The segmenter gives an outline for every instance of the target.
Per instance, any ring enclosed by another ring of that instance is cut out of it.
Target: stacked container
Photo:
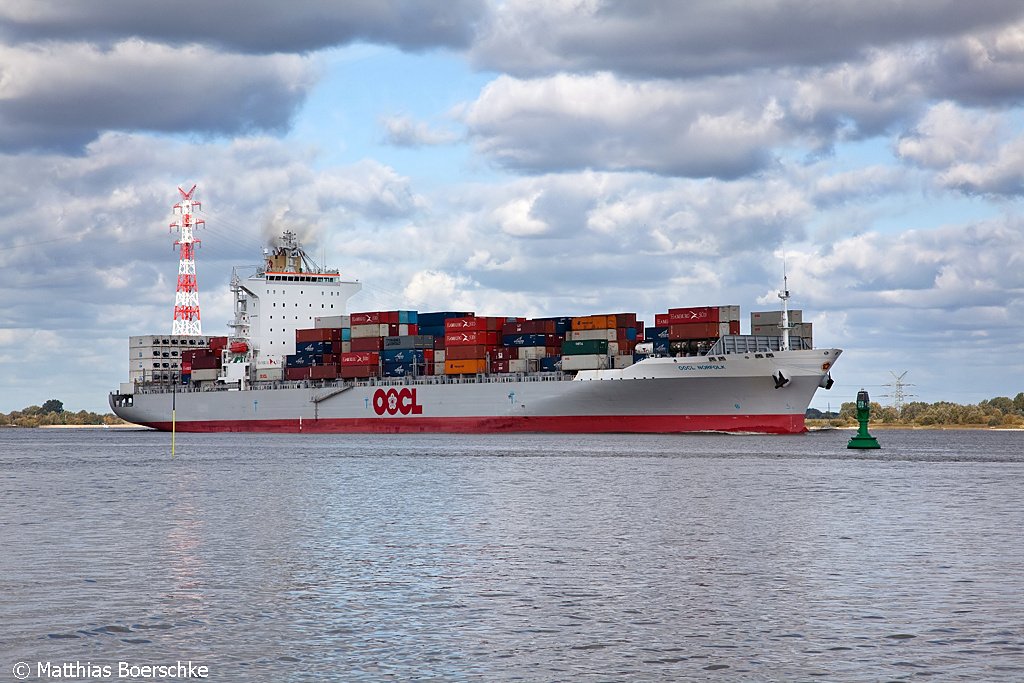
[[[655,327],[647,329],[648,339],[654,342],[654,353],[661,355],[668,354],[680,356],[690,356],[705,353],[720,337],[740,334],[740,306],[705,306],[697,307],[671,308],[666,313],[655,315]],[[666,350],[665,345],[666,339],[668,343]]]
[[[750,316],[751,324],[751,334],[757,336],[764,336],[776,338],[781,337],[781,310],[769,311],[751,312]],[[790,333],[790,340],[792,348],[813,348],[813,334],[812,323],[802,321],[802,310],[795,309],[788,312],[788,319],[791,326]],[[801,342],[795,342],[797,338]]]
[[[486,373],[489,369],[489,360],[500,345],[502,326],[507,319],[496,317],[467,316],[458,318],[449,318],[445,320],[444,348],[445,352],[445,375],[455,375]]]

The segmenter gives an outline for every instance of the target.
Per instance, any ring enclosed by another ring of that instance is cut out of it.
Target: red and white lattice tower
[[[194,253],[195,246],[201,242],[193,237],[193,228],[206,224],[204,220],[193,218],[194,212],[201,209],[201,203],[192,198],[197,186],[193,185],[189,191],[177,188],[183,199],[172,207],[174,212],[180,219],[170,224],[170,228],[179,230],[179,235],[175,245],[180,248],[179,266],[172,331],[173,335],[202,335],[200,316],[199,298]]]

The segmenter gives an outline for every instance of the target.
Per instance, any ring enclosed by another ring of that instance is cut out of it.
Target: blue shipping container
[[[415,371],[412,363],[384,363],[383,368],[383,375],[387,377],[402,377],[414,375]]]
[[[540,370],[549,372],[553,371],[557,371],[561,369],[561,356],[547,356],[540,359]]]
[[[382,352],[382,358],[385,363],[410,363],[414,362],[423,363],[425,358],[423,349],[384,349]]]
[[[508,346],[526,346],[530,347],[545,346],[547,335],[543,334],[525,334],[503,335],[503,345]]]
[[[645,329],[645,341],[652,341],[663,340],[667,341],[669,338],[669,327],[649,327]]]

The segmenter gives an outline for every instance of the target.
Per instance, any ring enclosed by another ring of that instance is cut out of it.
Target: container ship
[[[788,309],[789,291],[783,288],[779,310],[750,313],[750,332],[742,335],[739,305],[668,308],[648,326],[631,312],[538,318],[485,316],[469,311],[420,312],[411,310],[347,312],[347,302],[362,286],[312,262],[293,233],[286,232],[273,248],[265,249],[263,265],[243,278],[236,269],[230,282],[235,315],[225,336],[192,334],[132,336],[129,341],[129,380],[108,396],[111,409],[126,421],[158,429],[194,432],[441,433],[556,432],[567,433],[677,433],[707,431],[765,433],[805,432],[804,414],[817,389],[832,387],[831,370],[842,351],[834,348],[814,349],[811,323],[802,321],[802,311]]]

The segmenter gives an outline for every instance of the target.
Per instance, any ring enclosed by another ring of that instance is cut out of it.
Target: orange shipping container
[[[571,329],[575,331],[585,330],[608,329],[616,327],[616,316],[612,315],[590,315],[592,316],[576,317],[571,319]]]
[[[487,361],[482,359],[474,359],[470,360],[445,360],[445,374],[473,374],[486,372],[487,368]]]

